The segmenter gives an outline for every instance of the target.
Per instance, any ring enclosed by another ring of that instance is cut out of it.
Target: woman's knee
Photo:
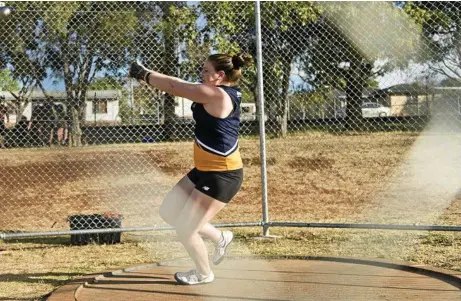
[[[175,221],[179,215],[195,185],[185,176],[174,186],[166,196],[161,205],[159,209],[159,214],[162,219],[169,224],[173,226]]]
[[[176,232],[178,238],[181,242],[186,243],[188,242],[193,238],[194,234],[198,234],[198,231],[195,230],[190,228],[185,225],[178,224],[175,228]]]

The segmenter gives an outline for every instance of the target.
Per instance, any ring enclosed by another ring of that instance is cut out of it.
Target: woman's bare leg
[[[179,239],[184,246],[196,265],[197,271],[203,275],[206,275],[210,274],[211,270],[208,257],[208,252],[205,244],[199,233],[202,228],[221,210],[225,207],[226,204],[210,197],[197,190],[194,189],[179,215],[174,223]],[[206,232],[210,231],[211,227],[207,227]]]
[[[160,207],[160,215],[163,220],[172,226],[176,228],[175,222],[186,204],[191,195],[194,190],[195,186],[188,177],[187,174],[172,188],[163,201]],[[200,235],[205,237],[211,240],[216,243],[221,239],[222,232],[209,223],[205,223],[202,228],[199,232]]]

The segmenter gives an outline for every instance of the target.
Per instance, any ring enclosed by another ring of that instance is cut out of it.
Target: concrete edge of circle
[[[228,256],[227,259],[234,260],[310,260],[345,263],[368,265],[405,271],[414,273],[426,276],[440,280],[450,284],[461,290],[461,272],[453,271],[420,264],[411,264],[407,262],[401,262],[378,259],[363,259],[343,257],[313,256]],[[75,279],[69,283],[56,289],[50,295],[46,300],[49,301],[75,301],[80,291],[87,286],[91,284],[96,284],[103,279],[129,272],[156,267],[173,265],[180,263],[191,262],[186,258],[182,258],[173,260],[151,263],[153,264],[145,264],[107,272],[100,274],[91,274],[81,278]]]

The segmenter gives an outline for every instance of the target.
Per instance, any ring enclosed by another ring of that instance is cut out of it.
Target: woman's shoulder
[[[238,97],[241,97],[241,91],[239,86],[227,86],[221,85],[223,86],[216,86],[220,88],[221,88],[227,93],[231,95],[234,95]]]
[[[219,85],[216,87],[222,88],[226,90],[227,89],[238,90],[238,91],[240,90],[240,86],[236,85],[232,86],[223,85]]]

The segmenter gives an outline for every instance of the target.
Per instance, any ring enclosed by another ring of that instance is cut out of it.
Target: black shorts
[[[221,202],[228,203],[233,198],[240,188],[243,181],[243,169],[227,171],[201,171],[194,168],[187,175],[190,180],[195,184],[195,188],[201,192]]]

